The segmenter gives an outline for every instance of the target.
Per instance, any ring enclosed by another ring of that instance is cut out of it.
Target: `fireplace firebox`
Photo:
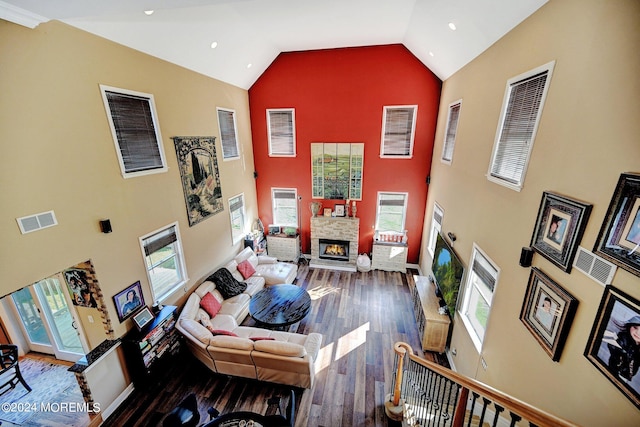
[[[319,258],[324,259],[340,261],[349,261],[349,246],[350,242],[343,240],[323,239],[319,239]]]

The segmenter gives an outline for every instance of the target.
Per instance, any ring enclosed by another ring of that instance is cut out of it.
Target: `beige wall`
[[[640,412],[583,355],[603,290],[601,286],[575,269],[568,275],[537,254],[532,264],[542,269],[580,301],[577,312],[560,360],[554,363],[518,319],[530,270],[519,266],[520,249],[529,244],[543,190],[553,191],[594,204],[581,245],[592,250],[619,175],[624,172],[640,172],[640,79],[640,1],[551,0],[548,4],[444,83],[435,146],[425,228],[429,225],[435,200],[445,209],[443,231],[456,233],[455,249],[467,264],[475,241],[501,269],[482,352],[487,368],[482,368],[479,355],[457,315],[451,345],[458,353],[452,358],[458,370],[560,416],[586,426],[640,425]],[[522,192],[517,192],[488,181],[486,177],[507,79],[553,60],[557,61]],[[453,161],[450,167],[440,162],[448,105],[457,99],[463,99]],[[640,278],[618,268],[613,285],[640,299]],[[427,271],[431,261],[428,256],[425,233],[421,263],[422,271]]]
[[[41,24],[33,30],[0,20],[0,136],[3,152],[0,169],[1,244],[0,249],[0,295],[4,295],[88,259],[92,259],[118,337],[131,327],[131,322],[119,324],[111,296],[138,280],[142,281],[146,302],[150,305],[152,300],[138,238],[175,221],[179,223],[189,278],[187,288],[227,260],[241,245],[232,246],[227,198],[244,191],[249,222],[257,217],[247,91],[234,87],[56,22]],[[167,173],[124,179],[121,174],[100,91],[99,84],[154,94],[168,168]],[[172,136],[215,136],[225,210],[192,227],[188,223]],[[216,111],[217,106],[235,109],[244,160],[222,161]],[[20,234],[15,218],[54,209],[59,226],[24,235]],[[105,218],[111,219],[113,233],[101,234],[98,221]],[[165,303],[173,303],[185,296],[181,292]]]

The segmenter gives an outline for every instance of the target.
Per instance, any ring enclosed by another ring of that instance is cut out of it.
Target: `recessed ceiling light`
[[[454,31],[456,30],[456,26],[453,22],[449,22],[449,24],[448,25],[450,29]]]
[[[153,14],[154,12],[154,10],[145,10],[144,13],[149,16]]]
[[[218,46],[218,42],[215,41],[211,43],[210,47],[213,49],[214,49]]]
[[[252,65],[250,62],[247,66],[247,68],[251,68],[252,66]]]

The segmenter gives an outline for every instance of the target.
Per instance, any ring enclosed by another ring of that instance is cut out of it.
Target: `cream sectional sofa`
[[[303,334],[275,331],[254,327],[238,326],[247,315],[250,295],[262,288],[257,280],[248,286],[244,293],[224,300],[213,282],[205,281],[190,295],[179,317],[176,327],[185,337],[187,346],[196,357],[215,373],[242,377],[306,388],[311,388],[314,383],[316,362],[322,341],[322,335],[317,333]],[[220,311],[212,319],[200,306],[200,301],[209,291],[221,304]],[[237,336],[215,335],[210,330],[218,332],[227,331]],[[203,325],[209,323],[209,329]]]
[[[257,256],[250,247],[246,247],[228,263],[223,267],[226,267],[238,281],[243,281],[248,283],[252,283],[257,280],[258,282],[262,278],[267,286],[275,284],[289,284],[293,282],[297,275],[297,264],[278,262],[276,258],[268,256]],[[252,276],[245,278],[238,269],[238,265],[247,259],[256,271]]]

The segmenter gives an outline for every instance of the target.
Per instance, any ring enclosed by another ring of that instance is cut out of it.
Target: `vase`
[[[322,206],[322,203],[315,201],[311,202],[310,201],[309,205],[312,215],[312,217],[316,217]]]

